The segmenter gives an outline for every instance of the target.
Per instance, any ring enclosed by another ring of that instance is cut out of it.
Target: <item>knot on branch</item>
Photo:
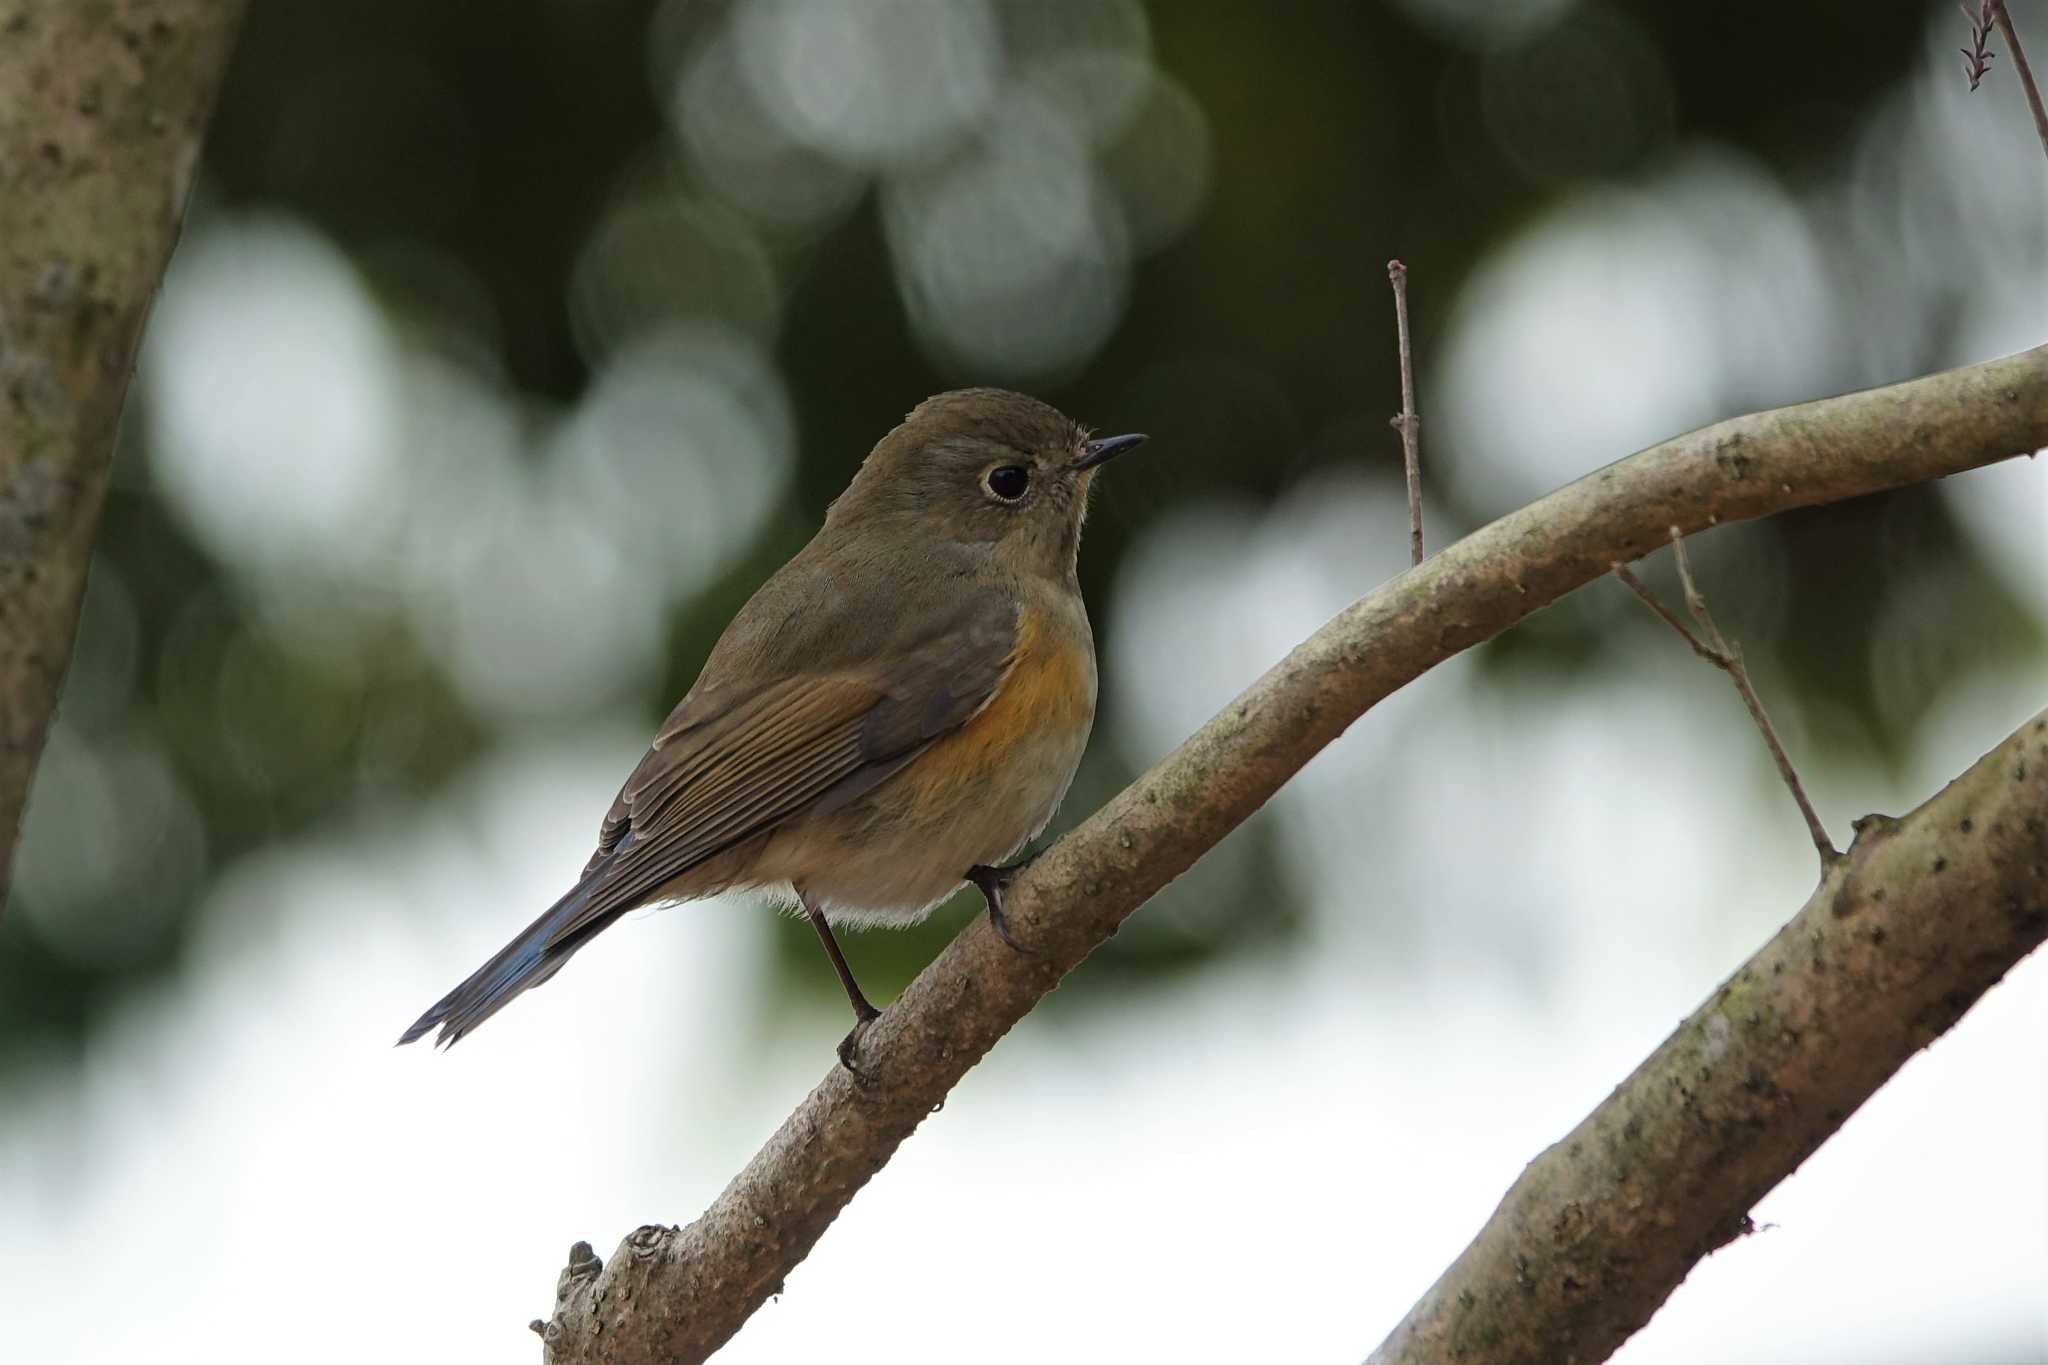
[[[601,1272],[603,1264],[588,1241],[578,1241],[572,1245],[566,1267],[562,1273],[565,1278],[587,1278],[594,1277]]]
[[[672,1239],[680,1233],[680,1226],[644,1225],[634,1231],[624,1243],[628,1252],[637,1260],[645,1261],[665,1257],[672,1243]],[[579,1243],[587,1253],[588,1249],[586,1244]]]

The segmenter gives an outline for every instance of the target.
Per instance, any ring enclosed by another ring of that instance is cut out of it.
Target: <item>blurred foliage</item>
[[[288,621],[263,575],[219,555],[161,497],[148,425],[129,422],[63,719],[91,752],[63,770],[63,816],[31,821],[41,865],[133,864],[132,875],[28,879],[0,929],[0,1063],[75,1047],[98,1011],[175,966],[208,875],[267,843],[349,820],[376,802],[425,802],[508,731],[624,708],[652,723],[688,684],[721,625],[765,574],[800,545],[861,454],[921,396],[966,381],[1016,382],[1090,422],[1153,434],[1149,463],[1122,468],[1099,502],[1083,564],[1100,637],[1109,631],[1107,586],[1136,535],[1174,510],[1226,495],[1265,503],[1317,467],[1359,461],[1396,480],[1397,445],[1378,425],[1397,391],[1384,261],[1409,262],[1427,415],[1432,355],[1459,289],[1487,253],[1541,212],[1592,187],[1641,180],[1683,147],[1725,145],[1788,184],[1831,173],[1850,159],[1856,132],[1918,57],[1928,8],[1859,4],[1532,4],[1533,23],[1490,27],[1476,5],[1319,0],[1276,7],[1183,0],[1148,7],[1150,59],[1201,113],[1172,136],[1205,140],[1204,196],[1187,221],[1138,244],[1113,332],[1035,377],[981,367],[919,328],[889,225],[918,182],[852,178],[842,201],[792,227],[730,225],[667,117],[679,71],[732,7],[684,0],[506,0],[487,9],[383,0],[271,0],[253,8],[211,135],[195,223],[257,212],[295,216],[343,250],[406,343],[510,391],[519,425],[552,424],[588,392],[622,328],[672,287],[768,342],[794,415],[794,475],[743,548],[663,607],[668,633],[655,676],[525,717],[480,708],[455,682],[419,621],[316,577]],[[1713,565],[1717,608],[1798,705],[1818,697],[1844,724],[1816,728],[1815,741],[1894,753],[1929,697],[1971,670],[2038,646],[2039,626],[1985,568],[1931,488],[1747,527]],[[1257,825],[1113,944],[1087,978],[1098,986],[1288,940],[1300,918]],[[1575,599],[1485,651],[1488,678],[1568,677],[1601,661],[1617,612]],[[1906,683],[1879,679],[1866,642],[1898,598],[1929,582],[1937,599]],[[907,935],[862,935],[849,951],[886,995],[958,926],[954,911]],[[1134,775],[1116,746],[1098,739],[1064,819],[1087,811]],[[1143,184],[1156,152],[1128,132],[1097,149],[1112,183]],[[800,925],[777,958],[793,989],[835,991]],[[1427,475],[1433,528],[1469,525],[1497,511]],[[131,759],[197,819],[135,813]],[[594,239],[630,244],[647,233],[660,270],[590,256]],[[1777,595],[1759,634],[1743,603],[1758,587]],[[140,923],[147,932],[76,936],[49,927]],[[1723,413],[1777,400],[1773,393],[1724,392]],[[999,15],[1021,25],[1033,6],[1020,0]]]

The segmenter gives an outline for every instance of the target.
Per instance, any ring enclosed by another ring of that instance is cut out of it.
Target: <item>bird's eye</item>
[[[1023,497],[1029,487],[1030,473],[1025,467],[1012,465],[998,467],[989,471],[984,478],[985,488],[996,498],[1005,502],[1015,502]]]

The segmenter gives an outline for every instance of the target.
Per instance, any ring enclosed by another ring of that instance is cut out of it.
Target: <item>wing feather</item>
[[[592,924],[640,903],[688,869],[822,802],[833,809],[897,771],[937,738],[971,718],[992,698],[1012,660],[1016,636],[1014,611],[957,628],[885,666],[787,677],[741,697],[726,689],[685,698],[627,781],[602,826],[598,851],[585,871],[586,899],[548,935],[549,947],[578,940]]]

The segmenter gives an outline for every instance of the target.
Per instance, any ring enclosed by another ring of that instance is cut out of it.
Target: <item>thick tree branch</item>
[[[25,800],[68,662],[121,409],[143,324],[175,241],[204,129],[242,11],[242,0],[12,0],[0,5],[0,886],[4,888]]]
[[[836,1065],[703,1215],[687,1228],[643,1226],[601,1267],[585,1246],[560,1278],[555,1316],[541,1327],[551,1362],[699,1361],[730,1337],[808,1252],[836,1215],[977,1060],[1130,913],[1259,808],[1309,759],[1375,703],[1452,655],[1494,636],[1544,605],[1663,544],[1670,526],[1688,531],[1933,479],[2048,446],[2048,347],[1912,382],[1735,419],[1676,438],[1602,469],[1476,532],[1359,600],[1309,638],[1161,763],[1034,862],[1008,893],[1011,929],[1044,956],[1026,959],[1003,945],[977,917],[873,1024],[861,1047],[862,1082]]]
[[[1479,1235],[1370,1359],[1372,1365],[1457,1361],[1462,1365],[1603,1360],[1652,1315],[1700,1258],[1749,1230],[1748,1209],[1814,1151],[1905,1062],[1945,1031],[2019,960],[2048,937],[2048,712],[2042,712],[1931,800],[1901,820],[1867,815],[1848,854],[1833,861],[1805,906],[1580,1125],[1528,1166]]]

